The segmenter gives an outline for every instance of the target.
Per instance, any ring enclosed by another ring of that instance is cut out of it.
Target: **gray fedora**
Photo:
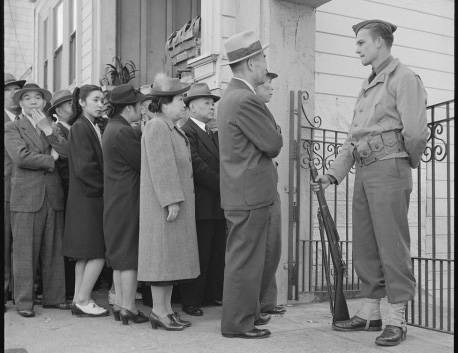
[[[228,65],[239,62],[257,54],[261,52],[270,45],[268,44],[262,45],[254,31],[243,31],[235,34],[226,40],[224,44],[225,49],[228,60],[228,62],[222,65]]]
[[[202,82],[193,84],[187,93],[183,100],[186,105],[188,105],[190,101],[191,101],[198,98],[207,97],[212,98],[214,102],[217,102],[220,98],[220,97],[213,94],[211,92],[207,83]]]

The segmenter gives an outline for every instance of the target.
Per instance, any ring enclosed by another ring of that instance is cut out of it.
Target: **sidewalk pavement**
[[[114,321],[112,316],[97,318],[80,318],[72,316],[70,312],[53,309],[44,309],[40,306],[35,307],[37,316],[33,318],[23,318],[18,315],[10,302],[4,317],[5,350],[23,348],[15,352],[40,353],[122,353],[126,352],[145,353],[181,353],[297,353],[371,353],[382,352],[405,353],[453,353],[453,335],[408,326],[407,340],[395,347],[380,347],[375,345],[374,341],[379,332],[340,332],[332,330],[329,303],[321,303],[301,304],[287,307],[287,313],[282,316],[273,316],[269,324],[263,327],[270,329],[273,334],[268,338],[255,340],[222,337],[220,330],[221,307],[205,307],[203,317],[192,317],[182,314],[183,318],[192,320],[193,326],[180,332],[169,332],[161,329],[152,330],[149,323],[124,325],[119,322]],[[353,314],[361,302],[357,299],[348,300],[349,312]],[[96,293],[95,298],[98,303],[107,307],[106,293]],[[150,308],[139,304],[139,308],[145,313],[149,313]],[[386,304],[382,302],[382,314],[386,309]],[[178,305],[177,310],[181,311]]]

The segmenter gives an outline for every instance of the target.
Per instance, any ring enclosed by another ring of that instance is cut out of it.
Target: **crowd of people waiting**
[[[205,304],[222,305],[224,266],[227,228],[220,198],[218,135],[214,116],[215,104],[219,99],[205,83],[186,84],[163,74],[158,74],[152,85],[144,85],[138,90],[129,84],[121,85],[106,93],[98,85],[84,85],[73,90],[59,90],[53,94],[35,84],[16,79],[10,74],[5,74],[5,201],[5,303],[10,291],[18,313],[24,317],[35,317],[36,283],[40,279],[43,290],[42,307],[67,310],[77,316],[107,316],[110,312],[92,299],[93,288],[105,265],[112,269],[114,295],[109,301],[114,319],[124,324],[150,322],[153,328],[161,327],[167,330],[182,330],[192,324],[171,308],[172,290],[175,286],[180,294],[183,311],[190,315],[201,316]],[[148,316],[136,309],[137,280],[151,285],[152,311]],[[276,284],[272,283],[272,288],[266,288],[260,299],[263,311],[269,313],[283,313],[286,309],[276,305]],[[269,72],[265,83],[255,89],[265,103],[272,97],[271,80],[278,75]],[[72,301],[68,300],[69,288],[73,294]]]

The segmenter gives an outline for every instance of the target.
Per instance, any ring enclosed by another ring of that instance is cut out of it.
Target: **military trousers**
[[[279,195],[277,193],[277,197],[274,203],[271,207],[271,214],[267,231],[266,248],[266,252],[263,275],[261,285],[260,300],[261,312],[272,310],[277,304],[277,294],[276,273],[281,255],[281,208]]]
[[[36,212],[11,212],[13,242],[12,246],[13,256],[12,262],[14,281],[14,298],[17,310],[29,310],[33,308],[34,298],[34,283],[36,278],[38,266],[40,264],[43,287],[43,304],[52,305],[65,302],[65,289],[64,262],[62,254],[63,221],[64,217],[63,211],[57,211],[53,209],[45,196],[42,207]]]
[[[410,238],[408,220],[408,213],[410,196],[412,189],[412,175],[408,160],[404,158],[393,158],[374,162],[366,166],[356,165],[356,172],[352,207],[353,227],[353,259],[356,272],[361,282],[361,294],[368,298],[382,298],[387,296],[389,303],[401,303],[412,299],[415,291],[415,280],[412,268],[410,252]]]
[[[255,320],[260,314],[260,305],[259,301],[266,257],[268,231],[274,208],[271,205],[252,210],[225,210],[225,216],[228,227],[228,234],[226,246],[224,278],[222,315],[221,324],[221,332],[227,334],[245,333],[253,329]]]

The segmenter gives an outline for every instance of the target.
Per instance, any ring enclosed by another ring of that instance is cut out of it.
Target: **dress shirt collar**
[[[254,87],[247,81],[241,78],[237,77],[233,77],[233,78],[241,81],[247,85],[254,94],[256,94]]]
[[[200,128],[205,132],[206,132],[206,124],[192,117],[189,118]]]

